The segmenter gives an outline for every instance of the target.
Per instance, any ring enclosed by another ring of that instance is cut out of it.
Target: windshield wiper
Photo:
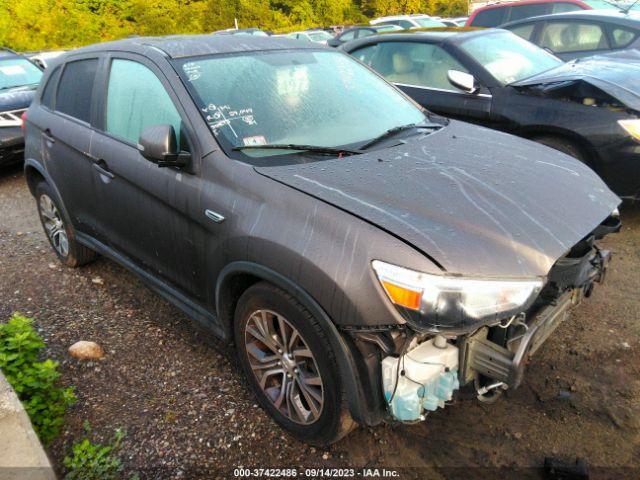
[[[276,150],[297,150],[329,155],[334,155],[347,154],[351,155],[365,153],[359,150],[349,149],[334,147],[329,147],[309,145],[299,144],[269,144],[265,145],[255,145],[239,146],[233,147],[233,151],[240,151],[253,149]]]
[[[410,124],[402,125],[391,128],[364,144],[359,147],[359,150],[365,150],[370,147],[400,132],[413,129],[427,128],[431,128],[435,129],[443,127],[441,125],[433,123],[412,123]]]

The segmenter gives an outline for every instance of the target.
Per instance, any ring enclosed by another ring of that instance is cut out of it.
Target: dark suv
[[[225,340],[234,341],[243,370],[261,405],[286,429],[305,441],[322,445],[337,440],[357,423],[375,425],[386,418],[411,422],[444,405],[461,383],[475,387],[482,398],[519,386],[526,361],[581,298],[602,278],[609,256],[595,242],[620,226],[615,211],[620,200],[583,164],[549,148],[505,134],[431,115],[366,67],[342,52],[284,38],[221,36],[190,36],[159,38],[137,38],[87,47],[66,54],[58,66],[49,70],[26,119],[26,179],[36,199],[43,226],[59,259],[74,268],[105,254],[141,277],[150,287]]]
[[[23,147],[22,116],[32,101],[36,89],[42,76],[42,70],[25,57],[7,49],[0,49],[0,167],[23,160]]]

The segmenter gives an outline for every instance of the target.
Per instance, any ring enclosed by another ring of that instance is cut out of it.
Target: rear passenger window
[[[481,11],[475,16],[470,26],[487,27],[495,27],[505,22],[503,20],[506,8],[494,8]]]
[[[548,11],[548,4],[529,4],[527,5],[515,6],[511,7],[511,13],[510,11],[509,21],[513,21],[518,20],[529,18],[540,15],[545,15]]]
[[[557,3],[553,3],[552,6],[552,13],[563,13],[575,11],[582,10],[582,8],[574,3],[559,2]]]
[[[618,27],[615,27],[611,32],[612,44],[613,42],[612,48],[623,48],[627,46],[635,39],[636,35],[634,31],[633,31]]]
[[[156,75],[145,66],[137,62],[123,59],[114,59],[111,65],[107,95],[106,120],[106,131],[131,143],[137,144],[141,133],[148,127],[158,125],[172,125],[176,133],[177,145],[185,146],[180,143],[181,118],[168,93]]]
[[[41,99],[41,104],[50,109],[54,108],[53,102],[54,98],[56,85],[58,81],[60,74],[61,68],[57,66],[54,71],[49,77],[47,82],[44,88]]]
[[[65,66],[58,86],[55,106],[56,110],[88,123],[90,122],[91,116],[91,102],[95,76],[98,64],[98,59],[90,59],[68,62]]]

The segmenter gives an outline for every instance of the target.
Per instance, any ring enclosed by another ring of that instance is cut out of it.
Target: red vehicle
[[[473,11],[466,23],[466,26],[483,27],[495,27],[511,21],[519,20],[541,15],[556,13],[562,13],[580,10],[588,10],[593,8],[582,0],[521,0],[514,2],[502,2],[484,6]]]

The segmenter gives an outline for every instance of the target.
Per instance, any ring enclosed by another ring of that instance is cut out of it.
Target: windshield
[[[420,25],[422,27],[441,27],[446,25],[442,22],[438,21],[431,18],[423,17],[425,18],[414,18],[414,21]]]
[[[215,135],[228,155],[237,158],[291,154],[282,150],[248,150],[234,153],[232,148],[273,144],[289,144],[340,147],[363,144],[393,127],[425,121],[425,114],[394,88],[351,57],[336,51],[305,50],[254,52],[237,55],[213,56],[176,60],[176,67]]]
[[[326,31],[319,31],[317,32],[308,33],[308,34],[312,41],[320,42],[321,41],[326,41],[334,37]]]
[[[512,33],[504,31],[497,32],[485,35],[475,36],[461,43],[460,48],[482,65],[499,83],[505,85],[533,76],[563,64],[561,60],[544,50]]]
[[[22,86],[38,84],[42,76],[42,71],[26,59],[22,58],[10,58],[0,60],[0,89],[5,89]]]

